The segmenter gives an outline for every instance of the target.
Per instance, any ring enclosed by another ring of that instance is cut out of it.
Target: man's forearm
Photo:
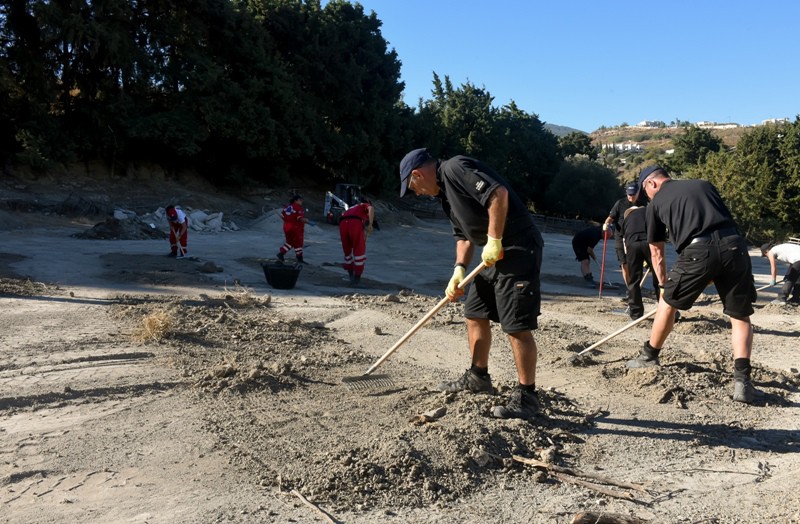
[[[508,190],[504,187],[498,186],[492,193],[489,199],[488,207],[489,223],[487,232],[488,236],[498,239],[502,238],[508,212]]]
[[[473,255],[474,247],[471,242],[467,240],[463,240],[459,239],[456,244],[456,257],[455,264],[463,264],[466,268],[469,264]]]
[[[666,261],[664,256],[665,244],[664,242],[660,242],[656,243],[650,243],[650,250],[651,254],[652,268],[658,280],[660,286],[664,286],[666,282],[667,276]]]

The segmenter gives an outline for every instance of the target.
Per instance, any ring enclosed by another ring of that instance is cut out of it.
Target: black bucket
[[[262,267],[268,284],[277,289],[292,289],[294,288],[302,268],[300,264],[293,265],[270,263],[262,263]]]

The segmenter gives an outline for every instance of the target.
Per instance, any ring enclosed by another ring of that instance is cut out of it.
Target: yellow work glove
[[[445,292],[447,297],[452,301],[457,299],[464,294],[463,290],[458,287],[459,285],[464,279],[466,275],[466,270],[464,266],[456,265],[452,276],[448,284]]]
[[[487,242],[483,249],[481,257],[485,265],[490,267],[503,258],[502,238],[498,238],[496,239],[490,236],[487,236]]]
[[[665,290],[663,286],[659,286],[659,299],[663,298],[663,297]]]
[[[608,223],[604,223],[602,227],[602,228],[603,231],[607,231],[609,227],[609,225]]]

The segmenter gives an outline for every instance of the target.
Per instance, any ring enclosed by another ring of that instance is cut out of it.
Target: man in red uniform
[[[169,240],[171,248],[171,253],[167,256],[179,258],[185,257],[187,252],[188,232],[188,228],[189,220],[185,213],[180,209],[178,209],[174,206],[168,206],[166,209],[166,214],[170,227]],[[180,251],[178,248],[180,244]]]
[[[304,263],[303,254],[304,232],[305,224],[309,222],[305,215],[305,211],[303,207],[303,198],[299,195],[293,195],[288,204],[281,212],[281,216],[284,222],[283,229],[285,236],[285,242],[276,256],[282,263],[287,252],[294,249],[297,262]]]
[[[363,273],[366,259],[366,234],[372,233],[374,220],[374,208],[368,200],[362,199],[360,203],[351,207],[341,215],[339,224],[340,236],[344,254],[344,262],[343,267],[348,273],[351,285],[358,284]]]

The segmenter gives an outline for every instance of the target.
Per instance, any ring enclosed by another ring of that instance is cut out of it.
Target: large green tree
[[[547,191],[547,199],[550,211],[566,217],[588,219],[603,221],[616,200],[620,198],[622,192],[614,171],[582,156],[575,156],[565,159],[562,163],[558,173]]]
[[[443,80],[434,72],[432,98],[420,104],[418,112],[422,132],[418,138],[418,143],[430,146],[431,150],[444,157],[465,154],[476,157],[492,166],[511,183],[519,194],[538,208],[545,206],[544,192],[558,169],[560,159],[557,138],[545,128],[537,116],[524,112],[512,101],[509,105],[498,109],[493,104],[493,96],[484,88],[479,88],[468,82],[456,88],[446,75]]]
[[[707,155],[714,152],[718,152],[723,149],[723,144],[721,139],[707,129],[696,126],[691,126],[685,128],[683,133],[673,139],[674,152],[667,162],[668,168],[675,173],[680,173],[700,163],[704,162]]]
[[[593,145],[591,139],[587,134],[580,132],[573,132],[559,138],[559,144],[563,158],[576,155],[584,155],[592,160],[596,160],[598,156],[598,152],[599,148]]]
[[[729,153],[721,152],[709,154],[704,161],[686,172],[689,177],[707,179],[716,185],[747,237],[756,242],[772,239],[782,240],[785,235],[800,233],[800,216],[797,212],[800,207],[800,118],[791,123],[756,127],[741,137],[735,151]]]

